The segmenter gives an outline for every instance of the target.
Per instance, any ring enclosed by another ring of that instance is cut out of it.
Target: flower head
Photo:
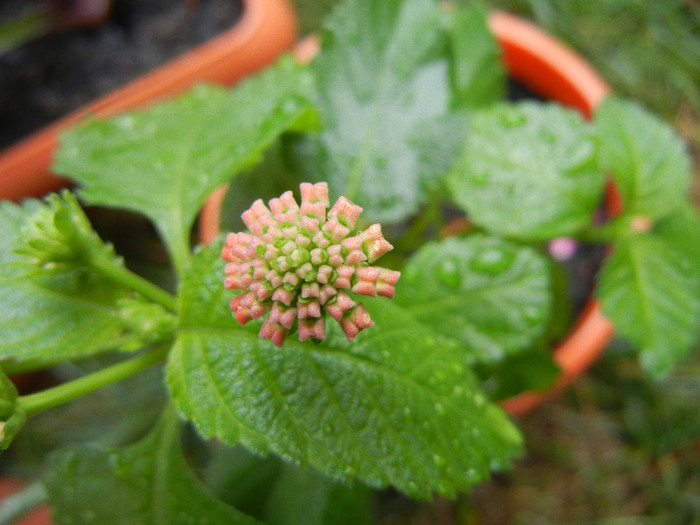
[[[229,289],[244,290],[231,300],[231,311],[242,326],[252,319],[262,319],[267,313],[260,330],[260,336],[268,339],[280,347],[289,333],[296,328],[299,340],[325,339],[325,321],[327,313],[340,324],[348,340],[352,340],[360,331],[373,325],[369,313],[352,298],[351,294],[392,297],[400,272],[369,265],[394,247],[384,239],[379,225],[375,224],[357,235],[350,235],[363,209],[341,196],[329,211],[328,187],[326,183],[301,183],[301,205],[297,204],[291,191],[269,201],[269,209],[259,198],[241,217],[251,233],[232,233],[227,236],[221,257],[226,260],[224,286]]]

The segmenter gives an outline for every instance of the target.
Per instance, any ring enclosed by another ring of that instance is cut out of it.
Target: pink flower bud
[[[364,309],[363,305],[359,304],[353,309],[344,318],[340,320],[341,327],[346,336],[349,341],[353,340],[361,330],[368,328],[374,325],[368,312]]]
[[[382,235],[380,226],[376,224],[352,237],[350,233],[357,223],[362,209],[343,197],[339,198],[329,211],[328,187],[326,183],[300,185],[301,205],[297,204],[291,191],[269,201],[269,210],[261,200],[255,201],[242,217],[250,232],[231,233],[226,237],[221,256],[226,262],[224,284],[226,288],[244,290],[241,294],[234,297],[230,304],[233,315],[240,324],[263,319],[259,335],[281,347],[288,333],[297,328],[299,341],[324,339],[326,313],[339,322],[347,338],[351,341],[362,330],[373,325],[367,310],[348,295],[347,291],[364,295],[392,297],[400,272],[368,265],[392,248]]]
[[[364,250],[367,254],[368,262],[372,263],[373,262],[387,252],[393,249],[393,246],[385,240],[382,234],[380,224],[374,224],[360,234],[363,244]]]

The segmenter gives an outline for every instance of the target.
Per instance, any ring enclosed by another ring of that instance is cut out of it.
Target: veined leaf
[[[686,258],[663,238],[648,234],[644,235],[633,235],[619,242],[603,267],[597,292],[600,299],[604,315],[610,319],[618,332],[640,348],[642,363],[650,373],[659,376],[669,371],[672,366],[685,357],[696,337],[700,326],[700,280],[697,273],[697,263]]]
[[[459,341],[471,359],[489,361],[503,358],[508,354],[527,348],[543,331],[549,318],[550,300],[550,277],[547,261],[533,249],[485,235],[472,235],[465,238],[451,238],[423,246],[406,265],[396,289],[396,301],[422,323]]]
[[[141,112],[126,114],[104,121],[92,121],[63,135],[54,166],[58,173],[69,176],[81,184],[80,196],[90,203],[126,208],[143,213],[153,220],[169,248],[177,269],[182,270],[190,252],[188,241],[191,226],[204,201],[210,193],[242,169],[258,161],[263,151],[284,131],[296,127],[306,128],[315,123],[312,110],[304,95],[309,88],[310,79],[305,69],[286,57],[270,70],[243,83],[233,91],[211,86],[200,86],[184,95]]]
[[[415,142],[439,143],[441,135],[420,133],[424,124],[444,115],[449,105],[448,60],[435,54],[440,37],[438,12],[433,0],[354,0],[341,5],[334,13],[323,35],[321,52],[312,65],[318,85],[317,103],[324,128],[319,135],[309,138],[304,151],[317,179],[327,181],[331,188],[364,208],[364,217],[375,222],[395,222],[412,214],[425,199],[428,191],[438,175],[420,165]]]
[[[595,114],[595,123],[599,137],[602,167],[611,174],[620,193],[626,214],[644,216],[654,219],[660,218],[681,205],[686,197],[691,177],[690,159],[686,153],[681,139],[674,135],[672,128],[634,103],[612,98],[605,101]]]
[[[52,514],[52,521],[58,525],[112,525],[123,524],[166,525],[253,525],[259,522],[224,504],[202,486],[189,469],[182,454],[179,438],[179,421],[175,413],[165,417],[152,433],[140,442],[126,449],[112,451],[86,446],[60,452],[53,457],[50,470],[44,481]]]
[[[683,254],[694,267],[694,274],[700,280],[700,213],[690,201],[686,200],[684,204],[674,212],[665,217],[658,223],[654,229],[654,234],[660,237],[677,251]]]
[[[122,336],[125,330],[118,303],[131,295],[126,291],[85,268],[68,265],[50,270],[40,270],[29,258],[13,251],[22,246],[21,229],[34,215],[41,212],[45,206],[38,201],[26,201],[22,207],[6,201],[0,205],[0,230],[4,233],[0,238],[0,315],[0,359],[23,361],[30,359],[66,359],[88,355],[113,348],[127,341]]]
[[[450,496],[486,476],[491,468],[504,465],[520,449],[520,436],[501,410],[485,400],[456,345],[415,321],[408,313],[385,299],[364,301],[376,325],[362,333],[350,344],[339,329],[329,323],[327,340],[319,345],[298,343],[289,339],[281,350],[230,320],[225,327],[216,309],[226,308],[226,293],[203,295],[198,277],[222,267],[216,246],[198,254],[180,289],[185,302],[201,304],[183,312],[183,323],[167,366],[169,388],[181,411],[205,437],[217,437],[230,444],[240,443],[259,453],[273,452],[292,461],[314,466],[323,473],[337,479],[359,479],[376,488],[391,484],[407,494],[426,498],[433,492]]]
[[[474,113],[469,123],[469,130],[460,158],[446,179],[454,202],[467,212],[472,220],[492,232],[514,238],[530,240],[543,240],[572,234],[589,223],[595,209],[600,203],[604,180],[603,172],[598,168],[595,145],[592,134],[578,113],[560,106],[527,102],[516,104],[502,104]]]

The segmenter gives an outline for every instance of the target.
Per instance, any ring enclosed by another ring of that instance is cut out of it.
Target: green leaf
[[[274,456],[263,457],[250,453],[242,447],[225,447],[220,445],[213,449],[204,473],[205,483],[228,503],[270,525],[368,525],[373,522],[369,514],[372,492],[366,487],[335,482],[308,467],[300,467],[286,463]]]
[[[14,251],[24,245],[22,230],[27,223],[46,212],[47,206],[31,199],[20,206],[7,202],[0,203],[0,229],[3,233],[0,239],[0,315],[0,359],[13,359],[19,362],[35,359],[56,360],[80,357],[115,348],[131,339],[124,335],[125,331],[118,301],[129,297],[129,293],[98,275],[89,268],[63,264],[41,270],[31,258]]]
[[[616,244],[613,252],[603,266],[597,293],[600,299],[604,315],[610,319],[618,332],[640,348],[643,366],[656,377],[669,371],[671,367],[685,357],[696,338],[700,324],[700,280],[697,273],[697,263],[688,260],[663,238],[653,235],[633,235]]]
[[[409,495],[427,497],[434,491],[448,496],[487,476],[490,468],[506,465],[508,459],[519,451],[521,437],[499,408],[486,402],[467,366],[463,354],[449,341],[419,324],[406,312],[385,299],[364,302],[376,325],[349,343],[335,324],[328,323],[329,338],[320,345],[304,344],[290,340],[280,349],[237,325],[227,310],[228,293],[220,286],[204,292],[200,276],[218,273],[217,281],[224,276],[217,246],[198,253],[180,288],[184,304],[198,304],[182,311],[182,324],[167,366],[168,386],[180,410],[205,437],[217,437],[230,444],[240,443],[258,453],[273,452],[292,461],[312,465],[323,473],[337,479],[357,478],[376,488],[391,484]],[[222,308],[230,319],[224,324]]]
[[[532,248],[522,247],[495,237],[477,234],[462,238],[452,238],[424,245],[406,264],[396,290],[396,301],[422,323],[458,341],[471,360],[499,360],[508,354],[527,348],[545,329],[549,317],[550,303],[550,276],[547,261]]]
[[[700,234],[700,214],[691,201],[687,200],[684,204],[672,213],[668,215],[658,222],[654,229],[654,234],[659,237],[663,238],[674,250],[682,254],[690,263],[694,265],[694,275],[700,280]]]
[[[643,216],[656,219],[679,207],[686,197],[691,178],[690,160],[681,139],[675,135],[672,128],[634,103],[612,98],[606,100],[595,113],[595,124],[599,138],[601,162],[603,168],[610,173],[619,190],[626,214]]]
[[[506,93],[506,72],[502,64],[501,50],[486,22],[486,13],[482,6],[475,3],[458,9],[451,18],[452,25],[449,33],[452,53],[451,74],[453,89],[453,105],[458,107],[475,108],[498,102],[504,98]]]
[[[182,270],[190,253],[188,240],[191,226],[204,201],[211,192],[244,168],[258,161],[263,151],[285,130],[310,127],[314,124],[313,111],[305,97],[311,79],[303,68],[288,57],[269,70],[240,84],[233,92],[214,86],[200,86],[184,95],[141,112],[122,115],[106,121],[93,121],[63,135],[54,166],[55,172],[71,177],[81,184],[80,194],[88,203],[127,208],[143,213],[153,220],[168,247],[178,270]]]
[[[321,52],[312,65],[318,85],[317,104],[324,127],[321,133],[309,139],[304,152],[315,177],[328,182],[331,189],[362,206],[367,220],[379,222],[396,222],[410,215],[423,203],[437,175],[431,171],[426,172],[420,164],[415,146],[416,140],[438,145],[442,137],[438,134],[420,133],[424,124],[446,113],[449,103],[448,60],[435,56],[440,42],[440,17],[433,0],[402,1],[398,0],[353,0],[342,5],[335,11],[323,35]]]
[[[268,502],[265,522],[269,525],[297,525],[302,523],[306,525],[371,525],[373,521],[370,514],[370,491],[364,487],[349,487],[330,481],[314,470],[285,465],[274,485]]]
[[[496,363],[494,367],[489,363],[480,370],[480,376],[484,378],[485,386],[491,399],[500,400],[514,396],[526,391],[539,391],[549,388],[560,374],[561,370],[553,360],[553,354],[550,348],[543,345],[537,345],[531,348],[521,352],[507,356],[502,362]]]
[[[224,504],[204,488],[189,469],[182,454],[179,436],[179,422],[175,414],[169,414],[146,439],[126,449],[112,451],[86,446],[60,452],[52,458],[50,470],[44,480],[54,523],[58,525],[99,525],[124,524],[163,525],[252,525],[259,522]]]
[[[453,170],[448,174],[447,183],[455,203],[468,213],[474,222],[493,232],[518,239],[543,240],[572,234],[590,223],[594,211],[600,202],[604,181],[603,173],[597,166],[596,150],[592,134],[580,115],[572,110],[555,105],[527,102],[516,104],[502,104],[474,113],[461,156]]]

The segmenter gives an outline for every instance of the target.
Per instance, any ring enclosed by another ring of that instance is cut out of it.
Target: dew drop
[[[438,415],[442,415],[445,413],[445,409],[443,405],[440,403],[435,403],[434,409],[435,407],[435,411]]]
[[[446,258],[441,260],[437,267],[437,276],[439,281],[443,284],[451,288],[455,288],[456,289],[460,287],[462,283],[462,273],[458,263],[454,258]]]
[[[497,275],[507,270],[511,265],[515,256],[515,252],[494,248],[488,248],[473,258],[469,265],[470,269],[475,272],[490,275]]]
[[[544,311],[536,306],[529,306],[523,310],[523,318],[526,324],[530,326],[535,326],[539,324],[543,321],[544,317]]]
[[[418,491],[418,484],[412,481],[409,481],[406,486],[408,494],[416,494]]]
[[[521,126],[527,121],[526,116],[521,113],[513,111],[507,111],[502,113],[501,118],[501,122],[505,127],[510,128],[516,128]]]
[[[444,457],[437,454],[434,454],[432,460],[433,458],[433,462],[436,467],[441,467],[445,465],[446,464],[446,460]]]

